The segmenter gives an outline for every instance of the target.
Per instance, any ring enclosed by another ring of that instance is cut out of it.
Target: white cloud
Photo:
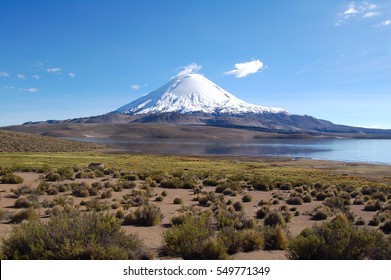
[[[365,13],[363,16],[363,18],[368,18],[380,15],[380,13],[376,12],[367,12],[369,13]]]
[[[10,74],[6,72],[0,72],[0,77],[10,77]]]
[[[183,69],[174,77],[176,77],[189,74],[195,73],[201,70],[202,68],[202,66],[195,63],[192,63],[186,66],[178,68],[181,69]]]
[[[32,75],[32,78],[36,80],[38,80],[42,78],[38,75]]]
[[[77,75],[75,73],[71,72],[67,74],[69,75],[68,76],[72,78],[73,78]]]
[[[59,74],[61,72],[61,68],[49,68],[45,70],[49,73]]]
[[[224,73],[227,75],[235,75],[237,79],[238,78],[242,78],[248,76],[248,75],[257,73],[259,70],[263,69],[264,63],[259,60],[252,60],[252,61],[240,63],[236,63],[235,66],[236,69]]]
[[[20,91],[32,93],[38,92],[38,89],[36,88],[19,88],[21,89],[17,89]]]
[[[357,4],[353,1],[344,11],[337,14],[337,19],[335,23],[333,24],[336,26],[344,25],[345,24],[354,18],[369,18],[377,16],[381,14],[378,10],[378,6],[372,3],[366,1],[362,1]]]
[[[381,23],[383,24],[381,25],[386,26],[391,25],[391,20],[387,20]]]
[[[135,84],[131,85],[131,88],[134,90],[138,90],[142,87],[140,86],[142,85]]]
[[[343,14],[345,15],[349,15],[358,13],[359,12],[355,7],[353,3],[352,6],[351,6],[346,10],[345,10]]]
[[[26,79],[26,76],[23,74],[17,74],[17,77],[20,79],[24,79],[22,80]]]

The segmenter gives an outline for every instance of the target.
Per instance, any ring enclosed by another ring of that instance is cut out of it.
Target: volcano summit
[[[203,76],[199,74],[186,74],[174,77],[168,83],[156,90],[116,110],[115,113],[137,115],[146,114],[169,113],[177,113],[184,114],[195,113],[218,114],[246,114],[250,113],[254,114],[271,113],[286,113],[284,109],[254,105],[239,99]]]

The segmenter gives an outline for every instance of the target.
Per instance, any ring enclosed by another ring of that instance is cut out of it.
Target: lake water
[[[391,164],[391,139],[255,139],[249,142],[237,141],[232,140],[226,141],[219,140],[214,141],[201,139],[177,139],[165,138],[161,139],[135,140],[102,139],[84,138],[79,140],[104,143],[110,146],[132,152],[140,152],[166,154],[210,155],[222,155],[262,157],[268,156],[273,157],[311,158],[315,159],[354,162],[361,162],[385,164]]]

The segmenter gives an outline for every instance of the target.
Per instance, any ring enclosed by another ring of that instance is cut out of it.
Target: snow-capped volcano
[[[255,114],[264,113],[286,113],[285,110],[278,108],[261,106],[248,103],[234,96],[200,74],[187,74],[183,75],[179,75],[171,79],[168,83],[154,91],[146,95],[141,97],[126,105],[121,107],[113,112],[118,113],[134,115],[164,113],[176,113],[185,114],[199,112],[210,114],[242,114],[251,113]]]

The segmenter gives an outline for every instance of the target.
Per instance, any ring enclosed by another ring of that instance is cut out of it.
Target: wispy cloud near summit
[[[235,75],[237,79],[238,78],[242,78],[248,76],[248,75],[257,73],[260,70],[264,68],[264,66],[263,62],[257,59],[258,60],[253,60],[248,62],[238,63],[234,64],[236,69],[225,72],[226,75]]]

